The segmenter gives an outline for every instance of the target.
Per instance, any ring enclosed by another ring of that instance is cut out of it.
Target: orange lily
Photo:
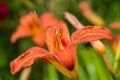
[[[109,71],[112,76],[114,76],[114,72],[109,62],[106,54],[105,55],[106,51],[104,44],[99,40],[96,41],[90,41],[90,42],[93,47],[98,53],[100,55],[101,55],[104,60]],[[82,25],[74,15],[68,12],[66,12],[65,11],[64,16],[76,29],[81,29],[85,27],[85,26]],[[100,26],[94,26],[97,27],[102,27]],[[103,30],[99,31],[102,32],[103,32]],[[105,32],[107,33],[106,30]],[[96,32],[96,34],[97,34],[97,33]],[[104,34],[103,33],[103,35],[104,35]],[[95,36],[94,35],[94,37],[95,37]]]
[[[46,32],[46,43],[48,47],[48,50],[42,49],[44,48],[37,47],[33,47],[29,49],[24,53],[10,63],[11,73],[14,74],[20,70],[21,68],[31,66],[35,60],[40,58],[41,59],[51,64],[55,67],[63,74],[69,78],[73,80],[78,80],[78,66],[76,54],[75,48],[76,49],[75,45],[78,43],[92,41],[97,40],[103,38],[111,39],[112,37],[110,36],[112,36],[108,29],[106,28],[100,27],[88,26],[78,30],[74,32],[73,33],[70,39],[69,32],[67,26],[64,22],[60,22],[53,26],[49,27]]]
[[[44,13],[44,14],[39,17],[41,18],[39,18],[32,12],[31,11],[28,15],[24,16],[23,15],[20,19],[20,24],[17,29],[13,34],[11,38],[11,42],[13,42],[13,43],[19,38],[28,37],[26,36],[31,36],[34,42],[39,45],[41,46],[45,46],[46,45],[45,40],[45,32],[47,28],[47,27],[55,25],[58,21],[56,17],[51,13],[47,12],[49,13]]]

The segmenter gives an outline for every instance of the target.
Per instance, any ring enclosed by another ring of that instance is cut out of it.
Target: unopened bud
[[[98,41],[92,41],[91,43],[93,47],[98,53],[98,54],[102,55],[106,53],[106,50],[104,45],[101,41],[97,40]]]
[[[29,76],[30,76],[31,68],[32,67],[28,67],[28,68],[23,69],[23,71],[22,71],[20,76],[20,80],[28,80]]]
[[[79,8],[81,12],[85,17],[87,19],[92,23],[96,25],[103,26],[104,25],[104,21],[100,16],[95,13],[87,2],[80,2],[79,7]]]

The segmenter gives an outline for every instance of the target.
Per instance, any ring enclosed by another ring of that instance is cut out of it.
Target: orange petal
[[[120,29],[120,22],[112,22],[110,25],[111,28],[116,29]]]
[[[25,24],[29,25],[30,26],[29,24],[31,24],[35,22],[37,23],[38,21],[38,17],[34,14],[36,13],[31,12],[26,15],[21,17],[20,20],[20,24],[24,25]]]
[[[65,49],[63,48],[68,46],[69,43],[70,45],[70,38],[67,26],[64,22],[60,22],[58,23],[54,26],[51,26],[51,27],[47,29],[46,36],[46,42],[50,51],[53,52],[55,52],[61,49]]]
[[[75,69],[75,67],[73,71],[70,71],[58,62],[54,56],[44,49],[38,47],[34,47],[32,48],[31,48],[17,58],[10,63],[11,73],[14,74],[21,70],[22,68],[26,67],[31,66],[36,59],[40,59],[39,58],[44,60],[50,63],[63,74],[69,78],[72,78],[72,75],[76,75],[74,74],[75,72],[74,73]],[[69,47],[65,50],[69,50],[71,48]],[[70,61],[71,64],[71,61],[69,60],[66,61]]]
[[[24,37],[31,36],[34,42],[39,45],[41,46],[45,46],[46,44],[45,42],[45,38],[44,34],[45,36],[44,32],[45,34],[44,30],[45,31],[39,24],[37,16],[32,12],[28,13],[30,14],[21,17],[20,20],[20,24],[16,31],[12,36],[11,38],[11,42],[15,42],[18,38],[23,38]]]
[[[116,53],[118,45],[120,40],[120,36],[117,36],[113,37],[113,38],[110,42],[115,53]]]
[[[85,27],[76,31],[72,34],[71,39],[73,43],[74,44],[82,42],[95,41],[99,39],[104,38],[111,39],[112,37],[112,35],[108,29],[104,27],[94,26],[88,26],[86,27]]]
[[[17,30],[13,33],[11,37],[11,41],[12,43],[16,42],[17,39],[29,36],[31,35],[31,32],[28,26],[21,25],[19,26],[18,26]]]
[[[58,22],[60,21],[52,14],[53,13],[47,12],[41,15],[39,20],[39,24],[45,29],[50,26],[53,26]]]
[[[68,12],[65,12],[64,15],[65,18],[77,29],[78,29],[85,27],[81,24],[83,23],[80,23],[78,19],[72,14]]]
[[[34,14],[33,12],[30,12],[28,15],[24,16],[23,15],[20,19],[20,24],[17,29],[13,34],[11,38],[11,42],[13,42],[13,43],[19,38],[27,37],[28,36],[32,36],[33,33],[32,30],[33,27],[31,27],[35,25],[32,25],[36,23],[37,25],[37,18]]]
[[[45,60],[45,58],[46,60],[49,54],[48,51],[47,51],[44,49],[36,47],[32,47],[34,48],[31,48],[17,58],[10,63],[11,73],[14,74],[18,72],[18,71],[24,67],[26,67],[31,66],[36,59],[40,58]]]
[[[45,37],[45,35],[43,34],[40,34],[33,36],[32,39],[36,44],[41,46],[44,47],[46,46]]]
[[[70,45],[64,49],[54,53],[54,55],[59,62],[65,67],[69,70],[72,71],[75,65],[76,55],[74,48],[72,45]]]
[[[39,26],[38,17],[32,12],[31,11],[28,15],[21,17],[20,21],[21,25],[25,25],[28,26],[31,31],[32,35],[31,33],[31,36],[39,35],[38,34],[43,32],[44,31],[40,25]]]

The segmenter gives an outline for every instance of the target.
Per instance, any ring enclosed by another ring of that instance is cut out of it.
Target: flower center
[[[30,27],[32,31],[32,35],[35,36],[39,34],[44,32],[44,29],[41,27],[40,26],[37,22],[34,22]]]

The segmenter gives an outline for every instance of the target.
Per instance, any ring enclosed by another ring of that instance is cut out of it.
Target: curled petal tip
[[[11,62],[10,64],[11,72],[13,75],[17,72],[14,70],[15,65],[14,62]]]
[[[18,38],[14,35],[13,34],[10,40],[12,43],[15,43],[17,39]]]

